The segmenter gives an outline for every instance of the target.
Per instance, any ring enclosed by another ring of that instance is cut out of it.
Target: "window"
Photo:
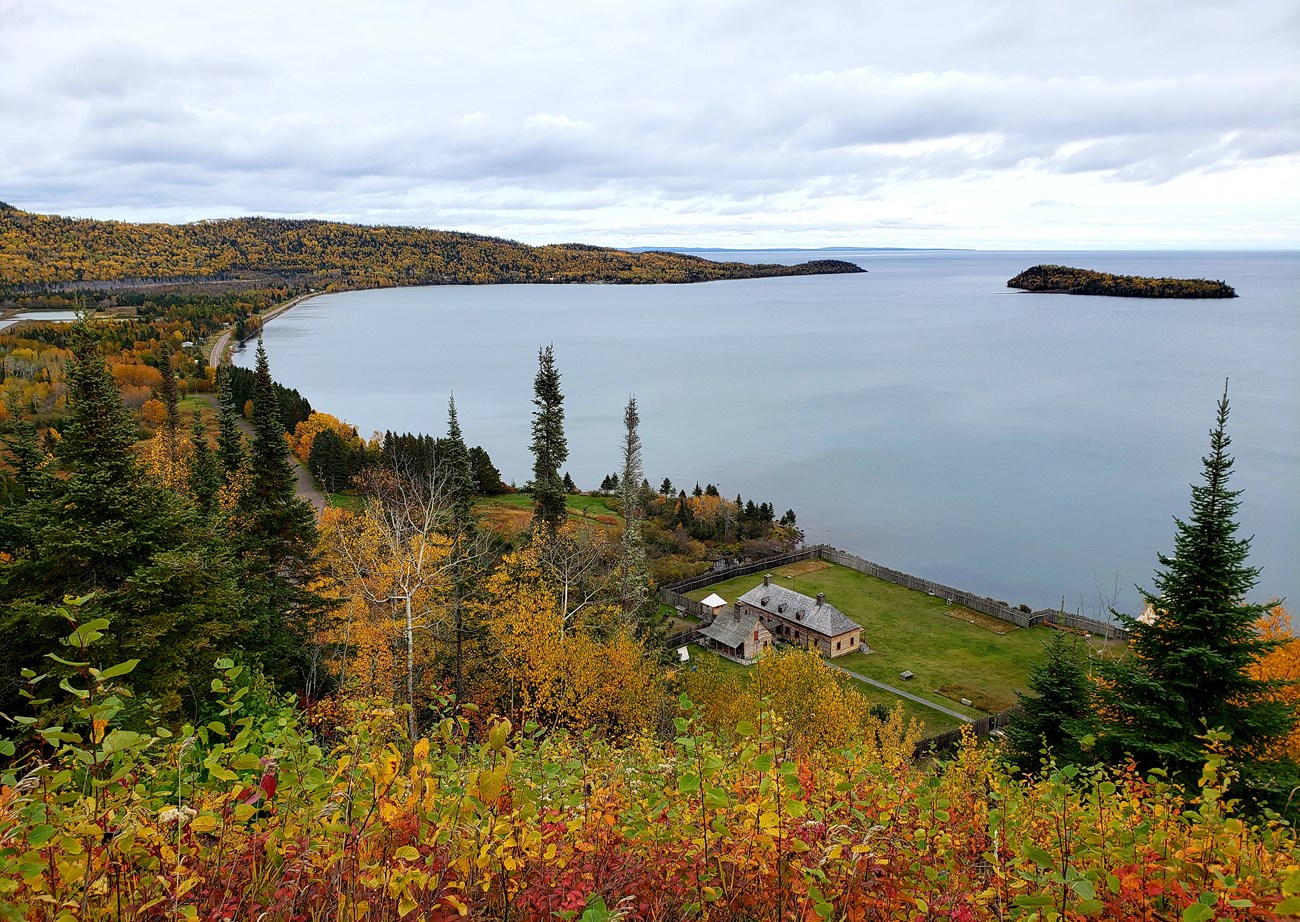
[[[753,638],[755,642],[759,640],[759,632],[756,628],[753,634]]]
[[[841,642],[837,641],[836,644],[836,649],[838,652],[841,648]]]
[[[851,636],[849,642],[851,647],[855,645],[856,640],[856,636]]]

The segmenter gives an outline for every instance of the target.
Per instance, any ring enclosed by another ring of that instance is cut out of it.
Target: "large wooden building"
[[[799,645],[815,644],[823,656],[831,658],[859,651],[868,652],[871,647],[862,639],[862,627],[825,601],[825,593],[819,593],[815,599],[773,582],[768,574],[761,584],[743,595],[734,606],[739,615],[751,614],[761,620],[776,638]]]

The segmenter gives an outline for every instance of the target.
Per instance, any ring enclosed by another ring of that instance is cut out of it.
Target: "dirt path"
[[[317,518],[321,517],[326,506],[326,497],[317,487],[311,474],[296,456],[290,453],[289,459],[296,476],[296,493],[298,497],[310,503],[314,508]],[[241,429],[250,439],[253,434],[252,424],[241,415],[237,421]],[[219,408],[216,395],[209,394],[202,395],[219,413]]]

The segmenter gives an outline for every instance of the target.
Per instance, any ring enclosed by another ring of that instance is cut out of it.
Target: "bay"
[[[1118,592],[1117,607],[1135,613],[1140,603],[1134,584],[1150,587],[1157,551],[1172,552],[1173,516],[1184,516],[1226,378],[1242,533],[1255,536],[1251,563],[1263,569],[1256,598],[1300,595],[1300,255],[1294,252],[1032,252],[823,250],[819,251],[712,251],[708,258],[790,263],[812,258],[847,258],[869,270],[867,274],[652,286],[451,286],[352,292],[315,297],[267,324],[264,338],[276,379],[302,392],[315,406],[371,431],[445,432],[447,397],[454,391],[467,442],[484,446],[508,480],[529,480],[532,381],[539,346],[553,342],[565,392],[571,476],[588,490],[617,467],[623,405],[632,393],[640,404],[647,478],[687,488],[713,481],[723,492],[796,510],[809,543],[827,542],[892,567],[1016,604],[1098,612]],[[1239,292],[1234,300],[1142,300],[1022,293],[1005,288],[1005,279],[1037,263],[1057,263],[1125,274],[1223,279]]]

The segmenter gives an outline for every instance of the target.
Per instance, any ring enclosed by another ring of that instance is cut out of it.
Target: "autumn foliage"
[[[873,742],[849,739],[842,748],[804,751],[793,745],[788,723],[767,708],[723,733],[708,729],[684,697],[666,736],[632,734],[615,743],[586,735],[491,719],[481,734],[449,705],[425,736],[409,741],[402,716],[382,702],[343,698],[314,738],[288,700],[253,703],[246,674],[227,659],[213,680],[222,704],[212,721],[166,738],[115,729],[111,669],[79,680],[88,702],[67,726],[40,729],[41,755],[6,771],[0,784],[0,917],[18,920],[155,918],[325,920],[589,919],[734,920],[1271,919],[1300,907],[1300,865],[1294,830],[1278,822],[1249,823],[1234,814],[1230,770],[1211,749],[1199,789],[1190,794],[1128,768],[1054,771],[1033,782],[1010,778],[990,750],[968,736],[951,762],[914,765],[901,737],[878,725]]]

